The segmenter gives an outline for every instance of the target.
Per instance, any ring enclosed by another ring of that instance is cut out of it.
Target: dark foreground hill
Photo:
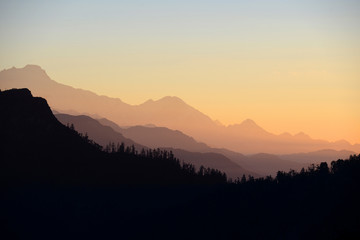
[[[114,147],[107,152],[101,150],[100,146],[58,122],[52,114],[44,99],[32,97],[30,92],[24,89],[0,92],[0,155],[0,190],[0,239],[359,239],[360,233],[360,156],[353,155],[347,160],[333,161],[329,167],[326,162],[299,172],[279,172],[275,178],[243,179],[235,183],[226,183],[224,176],[220,172],[209,169],[201,169],[197,173],[191,165],[180,165],[171,153],[152,150],[137,154],[130,148]]]
[[[0,111],[3,115],[0,121],[2,160],[1,176],[6,177],[6,181],[30,181],[62,183],[81,184],[130,184],[139,183],[144,184],[159,183],[163,184],[180,183],[202,183],[205,178],[210,179],[210,173],[205,177],[197,174],[192,165],[181,165],[171,152],[156,150],[149,150],[137,153],[134,148],[119,146],[114,146],[107,151],[103,151],[101,146],[70,128],[63,125],[55,118],[45,100],[41,98],[34,98],[28,89],[12,90],[0,92]],[[219,182],[226,182],[226,176],[215,170],[211,170],[213,176],[219,175]]]

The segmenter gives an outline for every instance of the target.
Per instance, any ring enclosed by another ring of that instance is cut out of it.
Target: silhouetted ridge
[[[141,151],[142,148],[148,148],[145,146],[137,143],[128,138],[126,138],[120,133],[114,131],[111,127],[102,125],[96,120],[88,116],[83,115],[75,116],[70,115],[66,114],[55,114],[55,116],[61,123],[65,125],[69,125],[73,124],[75,129],[80,133],[87,134],[89,138],[93,140],[99,144],[104,147],[110,143],[110,142],[114,142],[115,144],[119,144],[123,143],[127,146],[135,145],[136,150]]]
[[[226,183],[226,175],[217,170],[211,169],[205,175],[199,172],[190,164],[181,164],[170,151],[145,149],[138,153],[133,146],[111,144],[103,152],[101,146],[94,142],[85,134],[80,134],[74,130],[74,125],[64,126],[55,118],[45,99],[32,97],[31,92],[25,89],[0,92],[0,111],[3,115],[0,121],[2,160],[3,166],[0,170],[0,176],[5,177],[6,181],[24,181],[29,182],[36,181],[45,182],[91,184],[99,185],[106,184],[150,184],[195,183]]]
[[[173,130],[166,128],[153,126],[149,127],[143,126],[137,126],[125,128],[122,128],[113,122],[107,119],[97,119],[103,125],[109,126],[114,130],[122,134],[126,137],[151,148],[171,149],[175,153],[176,157],[185,162],[193,164],[197,166],[201,165],[217,169],[226,173],[228,177],[234,178],[244,175],[242,174],[257,176],[258,178],[259,174],[243,169],[241,164],[239,165],[235,163],[235,161],[247,159],[244,155],[236,153],[231,154],[231,152],[224,149],[219,149],[211,148],[205,144],[198,142],[194,139],[177,130]]]
[[[47,121],[57,121],[52,112],[45,99],[37,97],[33,97],[29,89],[13,89],[9,90],[0,92],[0,109],[2,113],[7,114],[6,117],[2,117],[3,124],[16,124],[18,119],[23,119],[23,121],[31,121],[38,124],[43,123]]]
[[[11,90],[0,93],[0,214],[1,239],[66,239],[70,238],[85,239],[272,239],[359,239],[360,233],[360,155],[351,155],[348,160],[332,161],[330,165],[325,162],[297,171],[278,171],[275,177],[254,178],[245,175],[234,182],[226,182],[226,176],[214,169],[200,167],[198,171],[190,164],[180,164],[172,152],[156,149],[147,149],[138,153],[133,146],[109,144],[103,152],[99,145],[89,140],[87,136],[77,133],[72,126],[68,127],[63,125],[55,119],[44,99],[32,97],[28,90]]]
[[[0,96],[3,98],[15,99],[19,99],[30,98],[32,97],[31,91],[25,88],[23,89],[12,89],[4,91],[2,91]]]

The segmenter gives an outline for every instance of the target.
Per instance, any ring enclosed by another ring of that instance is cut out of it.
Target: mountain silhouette
[[[166,127],[173,130],[178,130],[192,137],[197,140],[205,143],[212,147],[221,148],[225,148],[246,154],[255,154],[260,152],[264,152],[274,154],[289,154],[293,153],[317,151],[323,149],[343,150],[344,149],[356,152],[360,152],[360,144],[352,145],[345,141],[330,142],[323,140],[315,140],[304,134],[299,134],[295,135],[285,134],[275,135],[264,130],[251,120],[246,120],[242,123],[228,126],[228,127],[221,125],[196,109],[187,104],[177,97],[166,97],[155,101],[151,100],[139,105],[129,105],[117,98],[112,98],[97,95],[89,91],[78,89],[55,82],[48,77],[44,70],[37,66],[32,65],[28,65],[20,69],[16,68],[0,71],[0,85],[1,89],[20,88],[26,87],[30,89],[37,95],[46,98],[52,108],[64,113],[103,117],[115,122],[120,126],[131,126],[153,124],[157,126]]]
[[[204,176],[197,173],[193,165],[183,165],[169,152],[149,149],[138,154],[131,148],[116,149],[114,145],[108,152],[103,152],[101,146],[89,139],[86,135],[80,134],[73,129],[60,123],[53,114],[45,99],[33,96],[28,89],[13,89],[0,92],[0,111],[2,115],[0,122],[1,139],[0,145],[2,154],[0,176],[8,181],[45,182],[88,184],[134,184],[141,183],[145,184],[156,183],[166,184],[177,183],[198,183],[215,180],[214,175],[219,177],[220,182],[226,182],[226,176],[218,171],[213,169],[210,175]],[[94,126],[95,122],[88,118],[82,116],[81,119],[85,119],[89,126]],[[111,128],[103,127],[112,133]],[[115,137],[122,137],[118,133]]]
[[[194,139],[177,130],[173,130],[163,127],[152,127],[138,126],[135,126],[124,129],[122,129],[121,132],[125,136],[131,139],[137,139],[134,140],[143,143],[152,148],[161,147],[169,147],[183,149],[190,151],[202,152],[210,150],[210,147],[203,143],[198,142]]]
[[[170,152],[158,150],[149,150],[136,154],[134,149],[110,149],[104,152],[100,146],[74,130],[60,123],[53,114],[45,99],[32,96],[31,92],[26,89],[0,91],[0,154],[0,187],[1,191],[0,206],[0,226],[2,239],[63,239],[67,238],[88,239],[198,239],[358,239],[360,235],[359,215],[360,155],[354,155],[345,160],[332,161],[330,165],[324,162],[299,172],[279,172],[273,177],[260,178],[244,177],[234,182],[227,182],[225,175],[214,169],[201,168],[197,172],[192,165],[181,165]],[[198,159],[207,158],[209,154],[200,154]]]
[[[73,124],[76,130],[83,134],[87,134],[90,138],[104,147],[110,142],[119,143],[123,143],[127,146],[134,145],[139,152],[143,148],[158,148],[170,151],[181,161],[192,164],[198,169],[202,166],[209,168],[214,168],[226,173],[228,177],[235,179],[244,175],[251,175],[255,177],[261,176],[258,173],[252,172],[246,170],[222,154],[216,153],[216,149],[212,149],[205,144],[196,142],[194,139],[176,130],[172,130],[161,127],[150,127],[138,126],[127,128],[122,128],[106,119],[99,120],[99,121],[87,116],[74,116],[66,114],[56,114],[55,117],[64,124]],[[112,125],[112,127],[102,125],[101,122]],[[135,143],[140,142],[142,145]],[[135,141],[129,139],[134,139]]]
[[[139,144],[130,139],[125,137],[120,133],[115,131],[110,127],[101,125],[99,122],[92,118],[84,115],[76,116],[65,114],[58,114],[60,113],[54,115],[61,123],[65,125],[69,125],[73,124],[76,131],[77,131],[83,134],[87,134],[89,138],[93,140],[105,148],[109,143],[124,143],[126,147],[134,145],[139,151],[143,148],[149,148]]]
[[[90,163],[92,158],[93,159],[102,155],[97,146],[89,144],[76,133],[63,125],[58,121],[52,113],[45,99],[32,96],[31,92],[27,89],[16,89],[0,92],[0,111],[2,114],[0,121],[1,134],[2,162],[1,176],[5,176],[26,181],[31,179],[60,178],[65,174],[74,175],[73,169],[66,169],[71,162],[81,164],[79,159],[87,159]],[[89,167],[85,163],[84,168]],[[79,175],[82,171],[79,168]]]
[[[187,152],[211,153],[215,153],[223,155],[218,160],[226,158],[240,166],[248,171],[245,175],[261,176],[276,175],[277,171],[284,171],[295,170],[300,171],[302,167],[307,167],[311,164],[316,164],[325,161],[329,163],[334,159],[345,158],[355,152],[347,151],[323,150],[315,152],[284,155],[265,154],[245,155],[226,149],[212,148],[205,144],[197,142],[191,137],[186,135],[179,131],[161,127],[153,127],[138,126],[126,128],[122,128],[115,123],[107,119],[103,118],[97,120],[101,123],[114,129],[114,130],[135,141],[152,148],[158,148],[173,149],[177,154],[176,156],[183,160],[198,166],[198,162],[192,160],[197,159],[193,156],[189,158],[189,153],[183,154],[183,151],[175,151],[174,149],[181,149]],[[229,166],[211,165],[210,166],[226,172],[229,177],[235,178],[241,176],[238,174],[245,171],[230,171]],[[241,125],[236,127],[249,127],[247,125],[257,129],[261,133],[267,134],[251,120],[247,120]],[[208,166],[204,162],[203,166]],[[214,157],[219,155],[210,155]]]
[[[253,120],[249,119],[247,119],[242,122],[243,123],[238,124],[230,125],[226,128],[232,132],[238,133],[239,132],[244,136],[251,138],[260,139],[264,139],[268,137],[271,137],[272,135],[266,131],[256,124]]]
[[[192,152],[181,149],[163,148],[174,153],[174,155],[185,162],[193,164],[198,170],[202,166],[210,168],[217,169],[227,174],[228,177],[234,179],[240,178],[242,175],[248,176],[250,175],[254,177],[267,176],[267,171],[265,174],[256,172],[257,168],[252,169],[250,171],[241,166],[222,154],[214,152]]]

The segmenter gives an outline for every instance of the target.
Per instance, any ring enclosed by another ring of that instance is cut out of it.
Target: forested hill
[[[275,178],[270,177],[258,179],[244,179],[238,183],[229,185],[216,194],[210,202],[198,202],[195,208],[199,217],[203,214],[208,214],[208,219],[223,219],[221,231],[215,231],[218,237],[222,236],[225,239],[356,239],[360,239],[360,155],[352,155],[346,160],[340,159],[332,162],[330,166],[324,162],[318,165],[313,165],[299,172],[292,171],[288,172],[279,172]],[[212,206],[222,206],[213,210],[208,213]],[[203,218],[192,218],[192,221],[196,222]],[[206,221],[205,225],[213,223]],[[189,214],[185,210],[184,215]]]
[[[220,172],[213,169],[201,169],[197,171],[190,165],[181,165],[170,151],[150,150],[138,153],[131,147],[111,145],[104,152],[100,146],[81,135],[71,128],[63,125],[56,120],[44,99],[32,97],[28,89],[0,91],[0,191],[0,239],[300,239],[360,239],[360,155],[350,156],[348,160],[333,161],[330,165],[324,163],[304,169],[300,172],[279,172],[275,178],[260,178],[244,177],[232,183],[226,181],[226,177]]]
[[[149,150],[138,153],[129,147],[123,148],[114,148],[109,152],[102,151],[101,146],[91,141],[74,130],[61,124],[53,115],[45,99],[32,96],[30,91],[26,89],[14,89],[0,92],[0,110],[1,114],[0,127],[1,150],[2,158],[1,176],[6,181],[32,181],[66,183],[93,184],[97,185],[104,184],[149,184],[153,183],[160,184],[185,183],[226,183],[226,175],[214,169],[207,169],[197,172],[192,165],[180,163],[170,152],[157,150]]]

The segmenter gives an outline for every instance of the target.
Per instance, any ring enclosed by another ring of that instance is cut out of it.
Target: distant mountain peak
[[[247,119],[243,121],[240,125],[245,126],[259,126],[255,123],[256,122],[251,119]]]
[[[27,65],[23,68],[23,69],[27,71],[29,71],[33,73],[36,73],[40,75],[46,76],[46,78],[50,79],[45,70],[40,67],[41,66],[29,64]]]
[[[39,66],[37,65],[36,65],[29,64],[22,68],[11,67],[13,68],[11,68],[2,70],[1,73],[8,77],[10,79],[14,79],[13,81],[20,79],[24,82],[30,82],[28,81],[36,82],[40,80],[50,80],[50,78],[47,74],[46,71]],[[14,86],[17,87],[26,87],[24,86]]]
[[[164,97],[154,101],[153,99],[150,99],[145,102],[142,104],[140,105],[146,105],[158,103],[174,105],[172,104],[186,104],[181,98],[174,96],[166,96]]]
[[[166,96],[158,100],[158,102],[162,102],[177,103],[185,103],[181,98],[174,96]]]
[[[40,67],[41,66],[30,64],[28,64],[22,68],[18,68],[14,66],[8,69],[3,69],[1,72],[21,70],[30,71],[45,72],[45,70]]]
[[[29,64],[28,64],[23,68],[25,69],[40,70],[44,71],[39,65]]]
[[[253,121],[252,119],[247,119],[245,120],[239,124],[229,125],[228,128],[231,129],[238,131],[239,129],[242,133],[242,134],[246,132],[253,134],[255,134],[268,135],[269,133],[267,132]]]

